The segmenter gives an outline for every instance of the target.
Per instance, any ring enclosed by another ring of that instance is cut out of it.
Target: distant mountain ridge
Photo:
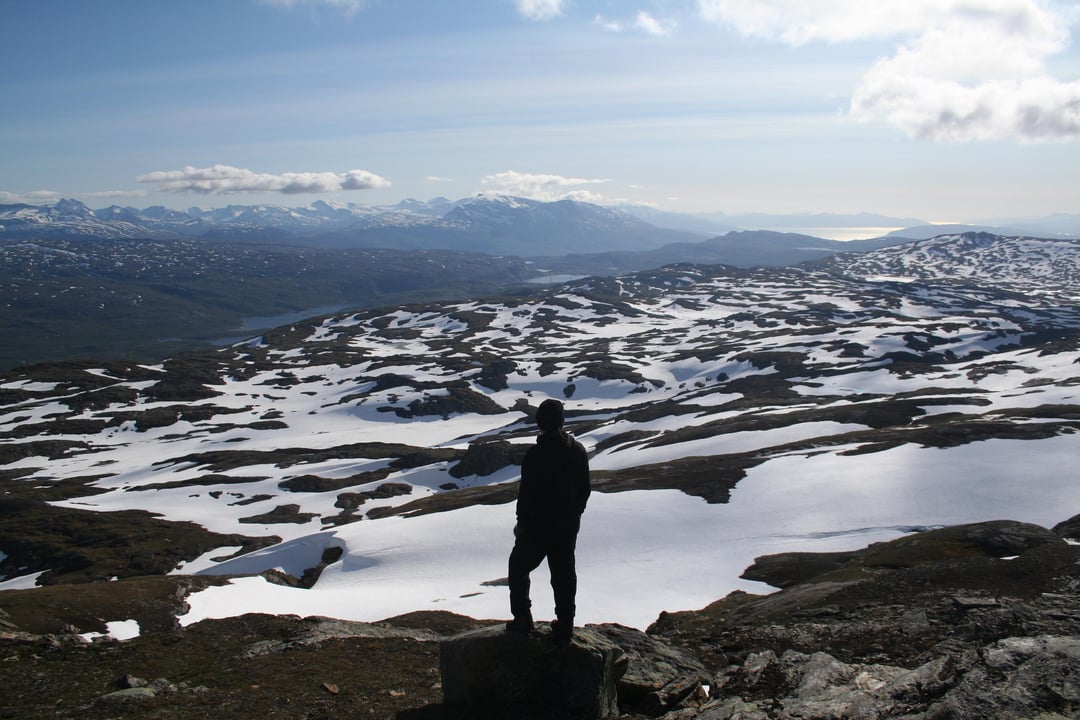
[[[160,240],[197,239],[288,244],[335,248],[434,249],[529,257],[609,255],[605,258],[585,258],[585,264],[603,271],[626,272],[671,262],[720,262],[743,266],[782,266],[820,258],[836,252],[868,249],[900,242],[974,231],[1043,237],[1080,237],[1080,215],[1061,214],[1037,220],[1010,220],[1007,227],[927,224],[924,220],[867,213],[742,214],[738,215],[680,213],[633,205],[609,207],[566,199],[548,202],[506,195],[481,194],[457,200],[438,197],[425,201],[410,198],[393,205],[374,206],[318,200],[306,206],[234,205],[211,209],[194,207],[184,211],[157,206],[140,209],[115,205],[95,210],[76,200],[64,199],[50,205],[0,204],[0,239],[139,239]],[[850,246],[853,230],[865,231],[868,241],[886,237],[889,241]],[[815,250],[807,252],[797,235],[815,239]],[[826,230],[850,229],[836,237]],[[641,257],[618,256],[622,253],[647,253]],[[849,244],[821,238],[839,237]]]
[[[760,267],[785,267],[824,259],[843,252],[863,252],[911,242],[908,238],[890,237],[849,241],[831,240],[798,233],[789,233],[764,230],[730,231],[723,235],[693,242],[678,242],[655,249],[635,252],[613,252],[594,254],[572,254],[561,258],[553,257],[539,259],[547,270],[562,274],[610,275],[647,269],[675,263],[720,264],[743,268]]]
[[[520,256],[559,254],[578,251],[645,250],[669,243],[699,238],[698,234],[657,227],[622,211],[570,200],[547,202],[502,195],[481,195],[456,201],[439,198],[426,202],[409,199],[390,207],[330,203],[320,200],[306,207],[288,208],[270,205],[235,205],[209,210],[192,208],[184,212],[158,206],[142,209],[113,206],[94,211],[78,200],[62,200],[48,207],[23,204],[0,205],[0,238],[27,239],[93,238],[104,239],[140,238],[160,240],[195,238],[284,242],[343,248],[442,249]]]

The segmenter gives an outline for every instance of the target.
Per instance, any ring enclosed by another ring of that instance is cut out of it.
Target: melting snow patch
[[[213,559],[218,558],[228,557],[242,550],[242,546],[224,546],[209,551],[191,561],[179,563],[176,567],[170,574],[199,574],[205,570],[214,567],[219,564]]]
[[[80,635],[89,642],[95,639],[108,637],[120,641],[126,641],[140,636],[141,630],[137,621],[129,619],[129,620],[106,622],[106,633],[91,632]]]
[[[35,573],[19,576],[0,582],[0,591],[9,590],[16,590],[31,589],[37,587],[37,579],[47,571],[43,571]]]

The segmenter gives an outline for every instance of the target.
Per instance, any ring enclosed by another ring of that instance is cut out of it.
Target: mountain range
[[[158,206],[142,210],[114,206],[94,211],[76,200],[62,200],[50,206],[12,205],[0,206],[0,238],[35,239],[45,238],[154,239],[201,238],[299,244],[339,248],[444,249],[500,255],[532,256],[584,252],[651,249],[670,242],[697,238],[701,235],[657,227],[619,210],[570,200],[545,202],[506,196],[479,196],[454,202],[439,197],[427,202],[407,200],[393,206],[378,207],[317,201],[306,207],[248,206],[231,205],[220,209],[177,211]]]
[[[848,244],[796,234],[742,231],[714,238],[653,226],[623,211],[570,201],[547,203],[501,196],[462,200],[405,201],[392,207],[340,206],[319,201],[305,208],[242,206],[180,212],[161,207],[92,209],[68,199],[48,206],[12,205],[0,207],[0,323],[8,341],[0,349],[0,367],[77,357],[106,357],[156,361],[182,350],[209,345],[276,325],[291,316],[412,301],[453,299],[508,290],[521,293],[524,283],[568,276],[611,275],[683,262],[778,266],[826,257],[836,252],[905,242],[897,238]]]
[[[461,200],[404,201],[392,207],[342,206],[319,201],[307,207],[242,206],[181,212],[160,207],[92,209],[68,199],[48,206],[12,205],[0,207],[0,325],[9,341],[0,350],[0,367],[76,357],[115,357],[156,362],[183,349],[212,345],[283,322],[291,316],[412,301],[464,298],[478,293],[523,292],[526,283],[556,281],[570,277],[617,275],[676,263],[721,264],[743,267],[782,267],[912,242],[902,234],[844,242],[793,232],[745,230],[710,236],[658,227],[630,214],[639,211],[655,221],[676,224],[677,216],[643,208],[612,209],[568,200],[551,204],[497,195]],[[859,216],[770,217],[781,225],[787,222],[898,222],[903,219]],[[930,231],[915,227],[909,233],[920,238]]]
[[[55,239],[59,238],[144,239],[200,238],[286,242],[329,247],[415,249],[447,249],[524,257],[653,250],[670,243],[688,242],[736,231],[766,230],[814,235],[808,228],[864,228],[869,239],[883,234],[910,239],[970,231],[987,231],[995,234],[1064,237],[1080,237],[1080,215],[1060,215],[1036,219],[1016,219],[1003,226],[932,225],[921,219],[863,213],[843,215],[818,213],[775,215],[761,213],[736,215],[675,213],[646,206],[607,207],[570,200],[547,202],[503,195],[479,195],[454,201],[439,197],[426,201],[407,199],[394,205],[374,206],[316,201],[307,206],[235,205],[212,209],[191,208],[183,212],[159,206],[141,208],[114,206],[93,210],[77,200],[64,199],[50,205],[0,204],[0,239]]]

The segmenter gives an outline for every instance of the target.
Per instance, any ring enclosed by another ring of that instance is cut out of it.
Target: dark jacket
[[[554,531],[576,531],[591,492],[587,451],[584,446],[565,431],[541,433],[537,438],[537,444],[529,448],[523,460],[517,507],[519,531],[539,532]]]

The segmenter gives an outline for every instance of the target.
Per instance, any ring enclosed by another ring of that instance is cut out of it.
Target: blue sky
[[[199,207],[262,203],[298,206],[320,199],[371,204],[498,191],[549,200],[567,196],[607,204],[633,202],[692,212],[876,212],[937,221],[969,221],[1080,212],[1080,51],[1073,37],[1080,25],[1080,0],[644,0],[628,2],[561,0],[6,0],[0,10],[0,202],[46,203],[72,196],[92,205]]]

